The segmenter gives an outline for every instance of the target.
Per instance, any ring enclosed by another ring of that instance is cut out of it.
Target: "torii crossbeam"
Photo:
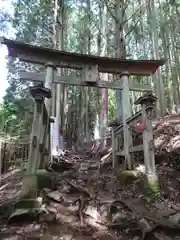
[[[102,57],[75,53],[71,53],[37,46],[35,46],[17,41],[11,40],[5,38],[1,38],[1,43],[6,45],[8,49],[8,55],[12,57],[18,57],[21,61],[44,65],[48,62],[52,62],[54,66],[64,68],[79,69],[83,69],[85,65],[96,65],[99,72],[108,73],[118,73],[127,72],[133,76],[148,76],[156,72],[157,69],[165,63],[165,59],[157,60],[137,60],[125,59]]]

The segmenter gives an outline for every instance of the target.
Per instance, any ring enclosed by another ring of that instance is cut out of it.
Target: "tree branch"
[[[124,10],[126,10],[131,0],[127,1],[126,2],[124,5]]]
[[[111,16],[114,20],[116,23],[117,25],[119,23],[118,19],[116,17],[113,13],[108,4],[107,0],[104,0],[105,6],[106,4],[107,9],[109,12]]]
[[[44,22],[43,23],[43,24],[46,30],[51,34],[53,34],[53,32],[49,26],[49,25]]]
[[[142,6],[140,6],[129,18],[124,21],[124,24],[127,22],[136,15],[137,12],[142,10]],[[143,7],[144,10],[143,13],[145,12],[145,8]],[[141,13],[141,15],[142,15],[142,14]]]
[[[139,17],[138,19],[130,30],[126,33],[125,38],[131,33],[133,29],[138,23],[139,21]]]

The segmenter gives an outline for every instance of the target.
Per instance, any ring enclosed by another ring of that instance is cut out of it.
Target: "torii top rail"
[[[98,65],[98,71],[105,73],[118,73],[127,72],[133,76],[148,76],[156,72],[157,69],[165,63],[164,59],[158,60],[135,60],[114,58],[102,57],[97,56],[66,52],[62,51],[55,50],[48,48],[41,47],[23,43],[18,41],[10,40],[2,37],[1,42],[8,47],[8,55],[12,57],[18,57],[22,61],[27,62],[44,65],[48,62],[52,62],[54,66],[58,67],[76,69],[83,69],[84,65]]]

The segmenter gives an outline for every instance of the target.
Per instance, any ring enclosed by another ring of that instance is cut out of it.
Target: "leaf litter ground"
[[[65,155],[59,163],[55,164],[54,168],[58,173],[57,178],[53,179],[54,185],[52,188],[43,188],[42,193],[45,199],[45,206],[46,210],[33,220],[26,217],[14,223],[8,223],[7,220],[13,209],[14,203],[18,201],[20,194],[22,183],[22,172],[19,170],[12,170],[2,176],[0,191],[0,239],[5,240],[5,239],[16,240],[35,239],[54,240],[58,239],[67,240],[83,240],[97,239],[101,240],[130,239],[136,240],[151,239],[180,240],[180,235],[179,231],[180,227],[180,187],[179,156],[180,142],[179,138],[180,134],[180,118],[177,116],[168,116],[164,118],[154,121],[154,130],[156,154],[157,172],[160,180],[161,194],[161,198],[152,201],[146,193],[143,185],[141,179],[136,179],[129,183],[121,181],[113,176],[111,166],[111,154],[109,154],[110,144],[105,150],[101,151],[92,143],[88,145],[81,151],[67,151]],[[107,156],[109,160],[104,165],[99,163]]]

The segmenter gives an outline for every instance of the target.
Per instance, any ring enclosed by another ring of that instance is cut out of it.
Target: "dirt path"
[[[151,204],[149,198],[144,195],[142,183],[138,180],[126,186],[116,179],[111,173],[111,167],[106,166],[99,174],[99,162],[97,158],[90,158],[87,156],[69,152],[59,164],[62,170],[66,164],[66,171],[69,163],[72,167],[65,173],[59,172],[57,176],[65,175],[60,179],[54,179],[56,187],[55,189],[43,189],[42,192],[45,197],[46,211],[34,219],[32,219],[27,215],[20,217],[20,223],[17,218],[15,223],[7,224],[8,214],[10,214],[14,202],[18,199],[22,183],[22,173],[19,171],[12,171],[3,176],[2,185],[0,191],[0,212],[1,216],[0,233],[0,239],[4,240],[7,239],[15,240],[36,239],[51,240],[60,239],[65,240],[69,239],[74,240],[80,240],[97,239],[101,240],[130,239],[142,239],[144,232],[139,225],[143,218],[145,223],[151,225],[150,232],[158,221],[167,219],[180,210],[180,193],[179,188],[180,174],[171,168],[164,165],[157,166],[158,173],[161,183],[161,189],[164,196],[163,201]],[[161,230],[157,229],[153,234],[150,239],[162,239],[163,234],[170,235]],[[176,238],[166,238],[169,239],[178,239],[176,233]],[[164,225],[169,224],[167,221]]]

